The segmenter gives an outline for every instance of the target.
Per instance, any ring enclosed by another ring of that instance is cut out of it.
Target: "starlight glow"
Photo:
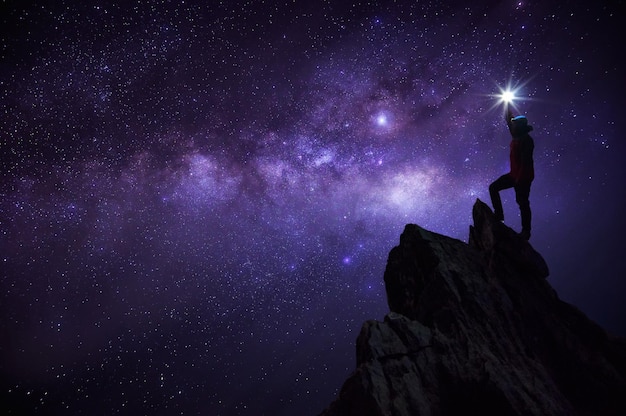
[[[519,99],[518,92],[520,86],[512,87],[508,84],[505,88],[498,87],[500,91],[499,93],[492,96],[497,99],[497,104],[512,104]]]
[[[515,92],[515,91],[510,90],[506,89],[508,90],[503,91],[500,96],[500,100],[504,103],[511,103],[517,98]]]

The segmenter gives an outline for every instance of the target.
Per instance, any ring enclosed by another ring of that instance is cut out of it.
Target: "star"
[[[500,101],[506,104],[511,103],[517,98],[516,95],[515,91],[512,91],[507,89],[503,91],[502,91],[500,95]]]

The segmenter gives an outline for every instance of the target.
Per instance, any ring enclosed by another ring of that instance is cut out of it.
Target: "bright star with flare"
[[[501,105],[508,106],[516,107],[516,103],[517,105],[519,100],[527,100],[530,98],[518,95],[520,91],[526,84],[526,82],[522,82],[512,83],[510,80],[505,87],[496,86],[499,92],[494,94],[488,94],[494,100],[491,109],[493,109]]]
[[[502,90],[499,97],[501,102],[506,104],[511,103],[517,98],[514,90],[511,90],[507,89],[503,91]]]

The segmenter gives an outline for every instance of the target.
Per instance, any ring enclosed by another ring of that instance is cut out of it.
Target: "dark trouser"
[[[499,191],[506,189],[514,188],[516,197],[516,201],[520,209],[522,226],[522,230],[530,232],[531,228],[531,212],[529,198],[531,182],[524,182],[516,185],[514,180],[510,174],[505,174],[489,185],[489,190],[495,215],[499,219],[503,219],[503,209]]]

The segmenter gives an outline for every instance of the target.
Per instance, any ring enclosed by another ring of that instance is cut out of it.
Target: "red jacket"
[[[510,144],[510,174],[516,183],[530,183],[534,178],[534,165],[533,158],[534,142],[528,132],[532,130],[532,126],[523,125],[517,128],[512,121],[512,111],[507,107],[505,113],[505,118],[513,139]]]
[[[513,137],[510,144],[510,175],[512,176],[516,183],[523,182],[531,182],[534,178],[534,169],[533,156],[534,143],[532,138],[527,133],[519,137]]]

